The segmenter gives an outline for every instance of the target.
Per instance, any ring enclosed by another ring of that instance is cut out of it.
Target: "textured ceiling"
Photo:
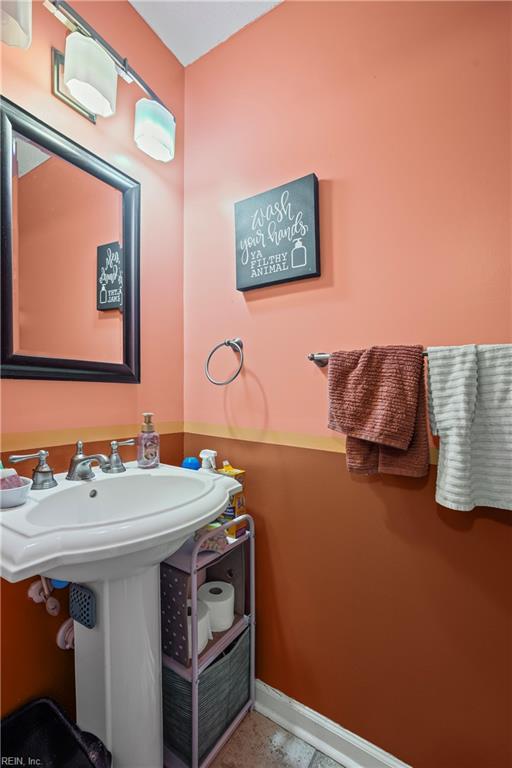
[[[131,4],[184,66],[188,65],[244,27],[279,4],[281,0],[268,1],[262,0],[130,0]]]

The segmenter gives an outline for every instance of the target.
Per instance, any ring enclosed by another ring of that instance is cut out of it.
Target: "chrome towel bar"
[[[330,357],[330,353],[325,353],[310,353],[307,355],[307,359],[314,362],[318,367],[323,367],[327,366]],[[424,351],[422,356],[426,357],[428,352]]]

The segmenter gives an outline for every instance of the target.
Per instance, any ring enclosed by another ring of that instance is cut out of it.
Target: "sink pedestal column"
[[[160,579],[159,564],[141,570],[126,578],[87,584],[96,595],[96,626],[90,630],[75,622],[75,664],[77,711],[77,722],[82,729],[92,732],[102,740],[113,754],[113,768],[163,768],[160,608]]]

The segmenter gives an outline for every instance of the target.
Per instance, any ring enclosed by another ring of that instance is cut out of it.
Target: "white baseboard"
[[[404,762],[318,713],[257,679],[255,709],[285,729],[347,768],[412,768]]]

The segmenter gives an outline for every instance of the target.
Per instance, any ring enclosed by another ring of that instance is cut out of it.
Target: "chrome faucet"
[[[71,459],[66,479],[72,481],[92,480],[94,476],[91,465],[93,461],[99,464],[103,472],[110,472],[110,461],[106,455],[98,453],[99,454],[86,455],[83,451],[83,441],[79,440],[76,444],[76,451]]]
[[[17,463],[29,459],[38,459],[38,463],[32,473],[32,490],[46,490],[56,486],[57,482],[54,477],[53,472],[47,462],[49,454],[47,450],[41,450],[36,453],[23,455],[10,455],[8,460],[12,463]]]

